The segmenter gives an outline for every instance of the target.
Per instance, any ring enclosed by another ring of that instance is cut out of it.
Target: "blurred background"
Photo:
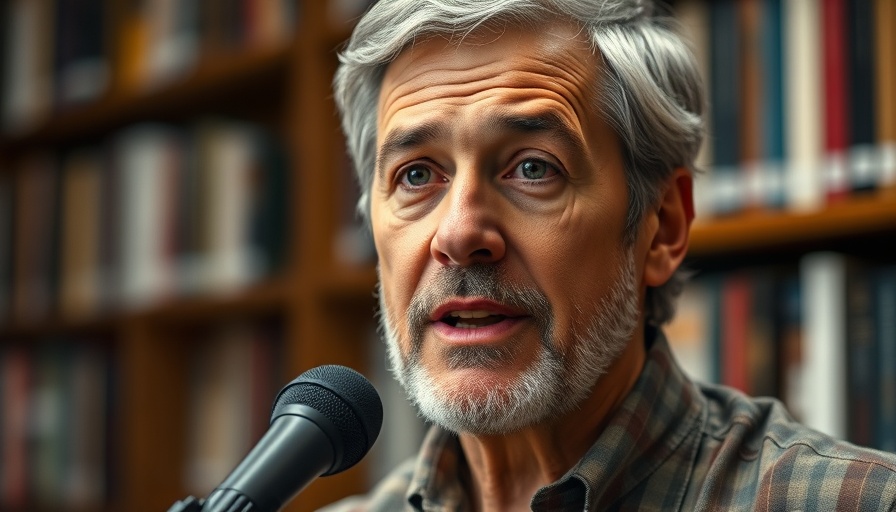
[[[365,462],[343,474],[317,480],[288,510],[311,510],[346,495],[364,491],[399,461],[415,452],[425,428],[389,376],[374,324],[375,255],[369,237],[355,216],[356,187],[329,89],[338,49],[371,0],[1,0],[0,5],[0,510],[161,511],[190,494],[205,497],[267,429],[272,401],[278,389],[310,367],[337,362],[357,369],[371,378],[383,398],[386,416],[380,438]],[[697,378],[783,399],[796,417],[821,430],[866,445],[896,451],[896,36],[896,2],[889,0],[677,0],[659,5],[676,19],[696,53],[710,92],[709,137],[699,159],[697,216],[687,265],[694,275],[668,333],[681,363]]]

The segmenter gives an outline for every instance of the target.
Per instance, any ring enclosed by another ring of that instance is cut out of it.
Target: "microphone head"
[[[366,378],[351,368],[338,365],[325,365],[308,370],[286,385],[278,394],[273,405],[271,422],[278,417],[282,408],[289,405],[303,405],[311,407],[329,419],[337,429],[339,438],[333,441],[342,444],[343,457],[323,476],[335,474],[350,468],[363,458],[375,442],[381,428],[383,417],[382,403],[376,390]]]

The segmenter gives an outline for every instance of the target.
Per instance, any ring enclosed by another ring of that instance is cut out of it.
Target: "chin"
[[[505,434],[539,424],[558,414],[559,409],[574,407],[565,398],[565,386],[561,378],[562,369],[549,359],[542,359],[531,367],[521,372],[505,369],[501,371],[477,368],[450,371],[452,375],[444,380],[436,380],[421,365],[414,365],[405,372],[406,389],[411,399],[426,419],[448,430],[479,435]]]

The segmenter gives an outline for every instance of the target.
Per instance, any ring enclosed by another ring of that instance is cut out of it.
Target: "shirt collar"
[[[665,490],[660,498],[664,509],[683,499],[697,447],[699,429],[705,410],[702,395],[675,362],[665,337],[660,330],[648,327],[645,336],[648,348],[645,365],[635,385],[592,447],[575,466],[560,479],[538,491],[532,500],[532,509],[597,510],[607,508],[637,488],[660,467],[664,467]],[[462,475],[466,472],[464,456],[457,436],[438,427],[432,427],[424,441],[407,495],[408,501],[416,508],[462,510],[469,509],[468,494],[464,488]]]

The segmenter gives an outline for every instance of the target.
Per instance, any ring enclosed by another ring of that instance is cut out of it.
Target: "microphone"
[[[364,457],[379,435],[383,417],[382,403],[376,390],[365,377],[348,367],[336,365],[325,365],[308,370],[281,389],[273,403],[270,429],[235,469],[207,498],[201,508],[202,512],[267,512],[279,510],[317,477],[335,474],[350,468]]]

